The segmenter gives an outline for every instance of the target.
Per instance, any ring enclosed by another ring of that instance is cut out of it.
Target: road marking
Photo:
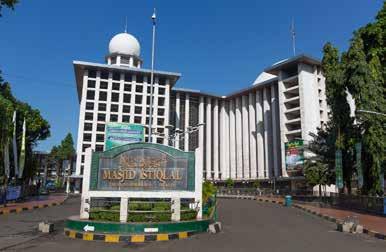
[[[91,233],[83,233],[83,240],[92,241],[93,239],[93,234]]]
[[[121,236],[117,235],[107,235],[106,233],[105,238],[105,242],[115,243],[119,242],[119,237]]]
[[[145,236],[143,235],[133,235],[131,238],[131,242],[136,243],[140,242],[144,242],[145,240]]]
[[[168,234],[157,234],[157,241],[168,241],[169,239],[169,238]]]
[[[188,237],[188,233],[186,232],[179,232],[179,239],[184,239]]]

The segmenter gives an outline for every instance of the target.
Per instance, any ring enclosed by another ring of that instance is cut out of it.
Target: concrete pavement
[[[53,234],[34,237],[33,228],[43,216],[47,216],[60,224],[63,223],[64,217],[75,214],[79,211],[79,204],[78,199],[69,199],[61,206],[43,209],[24,213],[34,213],[38,211],[50,211],[31,218],[26,217],[14,220],[12,219],[25,214],[0,216],[0,247],[3,247],[3,239],[7,234],[6,227],[12,227],[13,232],[9,232],[17,235],[33,237],[33,238],[23,243],[10,247],[5,251],[53,251],[57,252],[80,251],[84,252],[91,251],[186,251],[219,251],[223,252],[232,251],[311,251],[315,252],[336,251],[365,252],[386,251],[386,241],[380,240],[364,235],[355,235],[337,232],[334,224],[295,208],[286,208],[277,204],[245,200],[224,199],[219,201],[219,218],[223,225],[223,232],[216,235],[202,234],[183,240],[176,240],[165,242],[154,242],[137,245],[117,244],[110,244],[102,242],[91,242],[66,238],[60,229]],[[3,225],[4,217],[12,217]]]

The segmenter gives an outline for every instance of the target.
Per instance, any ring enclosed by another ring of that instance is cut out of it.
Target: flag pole
[[[153,107],[153,95],[154,75],[154,71],[155,51],[155,42],[156,22],[156,10],[154,7],[154,11],[153,14],[151,18],[152,18],[153,29],[152,34],[152,50],[151,69],[151,79],[150,84],[151,88],[150,99],[149,120],[148,131],[148,142],[151,143],[152,141],[152,127]]]
[[[291,27],[292,43],[293,51],[293,55],[296,56],[296,37],[295,28],[294,19],[292,19]]]

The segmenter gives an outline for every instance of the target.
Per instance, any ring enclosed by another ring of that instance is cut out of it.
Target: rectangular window
[[[118,110],[119,106],[116,104],[111,104],[110,111],[113,112],[118,112]]]
[[[104,148],[104,145],[96,145],[95,148],[96,152],[103,152]]]
[[[130,116],[126,115],[123,115],[122,118],[122,122],[130,122]]]
[[[89,133],[84,133],[83,136],[83,141],[87,141],[90,142],[91,140],[91,136],[93,136]]]
[[[98,110],[101,111],[106,111],[106,104],[103,103],[99,103],[98,106]]]
[[[98,120],[99,121],[105,121],[106,117],[106,114],[104,114],[98,113],[98,118],[97,116]]]
[[[161,108],[158,109],[158,114],[159,116],[163,116],[164,115],[165,109]]]
[[[96,142],[104,142],[104,134],[97,134],[96,137]]]
[[[129,92],[131,92],[131,85],[129,84],[125,84],[124,87],[124,91]]]
[[[101,91],[99,93],[99,100],[102,101],[107,101],[107,92]]]
[[[93,118],[93,113],[89,112],[86,112],[85,115],[85,120],[91,120],[92,122]]]
[[[112,86],[112,90],[116,90],[119,91],[120,89],[120,83],[113,83]]]
[[[105,124],[97,124],[97,131],[100,132],[104,132],[105,130]]]
[[[140,124],[141,122],[141,117],[136,116],[135,118],[134,116],[134,123],[136,123]]]
[[[85,123],[84,126],[84,131],[92,131],[92,123]]]
[[[131,98],[131,95],[129,94],[124,94],[124,100],[123,98],[125,104],[126,103],[130,103],[131,101],[130,102]]]
[[[81,157],[81,161],[83,164],[85,160],[85,156],[83,154]]]
[[[163,95],[165,94],[165,88],[161,87],[159,87],[158,90],[158,94]]]
[[[159,85],[160,85],[164,86],[166,83],[166,79],[164,78],[159,78]]]
[[[94,108],[94,103],[90,102],[86,102],[86,110],[93,110]]]
[[[88,73],[88,77],[91,78],[96,78],[96,71],[94,70],[89,70]]]
[[[95,96],[95,91],[91,90],[89,90],[88,89],[86,98],[89,100],[94,100]]]
[[[113,80],[115,80],[119,81],[120,79],[120,73],[118,72],[114,72],[113,75]]]
[[[136,85],[136,92],[141,93],[143,92],[143,86],[141,85]]]
[[[136,83],[143,83],[143,75],[137,75],[136,78]]]
[[[147,94],[150,94],[151,96],[151,88],[150,84],[147,88]],[[154,86],[153,88],[153,94],[154,92]]]
[[[151,97],[149,96],[148,95],[146,99],[147,105],[150,105],[150,101]]]
[[[135,109],[135,114],[141,114],[142,112],[142,107],[136,106]]]
[[[111,97],[111,101],[114,102],[119,102],[119,93],[112,93]]]
[[[118,120],[118,115],[116,114],[111,114],[110,117],[110,122],[117,122]]]
[[[87,148],[91,147],[91,145],[89,144],[83,144],[82,149],[82,150],[84,153]]]
[[[107,80],[109,77],[109,73],[106,71],[102,71],[101,74],[101,79],[103,79]]]
[[[123,113],[130,113],[130,106],[124,105],[123,108]]]
[[[158,144],[162,144],[163,143],[163,139],[161,138],[157,138],[157,142]]]
[[[88,80],[88,86],[87,84],[88,88],[95,88],[96,84],[96,81],[94,80]]]
[[[132,82],[132,75],[130,74],[125,74],[125,81],[128,82]]]
[[[160,126],[164,125],[164,119],[162,118],[158,118],[157,121],[157,125],[162,125]]]
[[[161,97],[159,97],[158,100],[158,105],[160,106],[164,106],[165,104],[165,98]]]
[[[135,98],[135,103],[138,104],[142,104],[142,96],[140,95],[136,95]]]
[[[107,89],[108,87],[108,82],[101,81],[100,84],[100,89]]]

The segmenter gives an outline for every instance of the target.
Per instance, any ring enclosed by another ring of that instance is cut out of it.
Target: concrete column
[[[91,166],[92,152],[92,148],[90,147],[85,150],[85,160],[83,177],[82,184],[81,206],[80,213],[80,219],[89,219],[90,203],[90,199],[89,190],[90,184]]]
[[[249,93],[249,114],[249,132],[250,152],[250,165],[251,179],[256,179],[257,175],[257,165],[256,154],[257,156],[256,147],[256,125],[255,114],[256,116],[255,108],[255,104],[254,93]]]
[[[221,178],[224,179],[226,174],[226,165],[227,159],[225,149],[226,142],[225,144],[226,139],[225,130],[225,101],[223,100],[221,101],[220,110],[220,155],[220,164]]]
[[[207,97],[206,114],[206,126],[205,124],[206,133],[206,177],[208,180],[211,179],[212,173],[212,160],[211,156],[212,152],[212,146],[211,135],[212,137],[211,130],[212,130],[211,119],[212,114],[211,111],[211,98],[209,97]]]
[[[180,198],[172,198],[172,202],[171,207],[172,213],[171,220],[174,221],[180,221],[180,204],[181,206]]]
[[[213,117],[213,163],[214,179],[217,180],[219,179],[219,128],[218,121],[219,113],[218,104],[218,100],[216,99],[214,100]]]
[[[264,139],[265,161],[265,172],[266,178],[271,178],[272,174],[272,168],[271,161],[272,153],[271,148],[272,144],[271,135],[271,127],[270,120],[271,122],[271,117],[270,96],[269,98],[270,89],[268,88],[264,88],[263,94],[263,98],[264,120]]]
[[[264,176],[265,157],[264,156],[264,131],[263,110],[262,93],[259,89],[257,92],[256,90],[256,132],[257,154],[257,162],[258,178],[262,179]]]
[[[180,128],[180,94],[178,91],[176,94],[176,115],[175,126],[175,130],[179,130]],[[174,147],[178,149],[179,149],[179,134],[177,134],[175,138]]]
[[[271,85],[271,108],[272,128],[272,139],[273,143],[272,147],[273,151],[272,153],[273,159],[273,173],[275,177],[279,177],[280,176],[279,171],[279,158],[280,150],[278,140],[279,140],[278,131],[277,133],[278,126],[277,124],[279,123],[277,119],[278,114],[277,111],[277,99],[275,91],[275,85]]]
[[[280,127],[280,144],[281,154],[280,152],[281,164],[282,176],[284,177],[288,177],[288,175],[286,171],[285,160],[285,142],[287,141],[286,134],[286,129],[285,124],[286,118],[285,113],[286,109],[284,104],[285,98],[284,94],[285,88],[283,81],[283,72],[279,70],[278,79],[278,91],[279,107],[280,121],[279,119]]]
[[[225,133],[224,135],[225,141],[225,160],[226,158],[225,167],[225,173],[223,177],[222,178],[226,180],[226,179],[230,178],[230,141],[229,136],[230,138],[229,131],[229,107],[226,100],[225,102],[224,100],[224,114],[225,118],[224,119],[225,125],[224,129]]]
[[[134,67],[134,61],[133,57],[130,57],[129,60],[129,66]]]
[[[120,66],[121,64],[121,57],[119,54],[116,58],[116,65]]]
[[[165,92],[165,125],[170,125],[170,117],[169,119],[170,111],[170,84],[169,79],[166,79]],[[165,132],[164,145],[169,145],[169,139],[168,141],[169,135],[169,128],[165,128],[164,131]]]
[[[230,146],[230,176],[232,179],[236,179],[236,140],[235,121],[235,102],[234,100],[230,100],[229,111],[229,126],[230,130],[229,134]]]
[[[236,173],[237,179],[242,179],[243,177],[243,162],[242,133],[242,123],[241,102],[240,97],[237,97],[236,100],[236,157],[237,175]]]
[[[187,132],[190,125],[189,124],[189,119],[190,113],[189,115],[190,107],[190,94],[188,93],[186,93],[185,100],[185,120],[184,118],[185,124],[184,131]],[[185,151],[189,151],[189,134],[187,133],[185,133],[184,138],[184,149]]]
[[[205,150],[204,141],[204,127],[202,126],[200,127],[199,128],[199,144],[201,158],[200,156],[201,167],[202,166],[204,170],[205,169],[204,164],[204,154]],[[199,123],[204,123],[204,102],[204,98],[205,97],[201,96],[199,98]]]
[[[80,106],[79,121],[78,126],[77,147],[77,151],[76,170],[76,174],[79,175],[81,174],[81,157],[83,152],[82,148],[83,140],[83,134],[84,124],[85,114],[86,96],[87,90],[88,74],[88,70],[85,70],[83,77],[83,81],[82,94],[84,94],[81,98]],[[94,125],[93,125],[93,126],[97,127]]]
[[[197,219],[202,219],[202,192],[203,172],[203,157],[202,153],[203,151],[200,147],[195,150],[195,185],[196,189],[194,193],[194,199],[196,204],[197,202],[198,211],[197,215]]]
[[[245,180],[250,178],[250,174],[249,153],[249,132],[248,111],[248,97],[246,96],[242,96],[242,118],[243,132],[242,136],[243,156],[243,164],[244,176]]]
[[[130,106],[130,123],[134,123],[135,101],[135,93],[136,87],[137,75],[133,75],[133,77],[131,85],[131,90],[130,95],[131,93]],[[150,114],[149,115],[150,117]]]
[[[126,197],[122,197],[120,201],[120,221],[121,223],[125,223],[127,222],[128,212],[128,198]]]

